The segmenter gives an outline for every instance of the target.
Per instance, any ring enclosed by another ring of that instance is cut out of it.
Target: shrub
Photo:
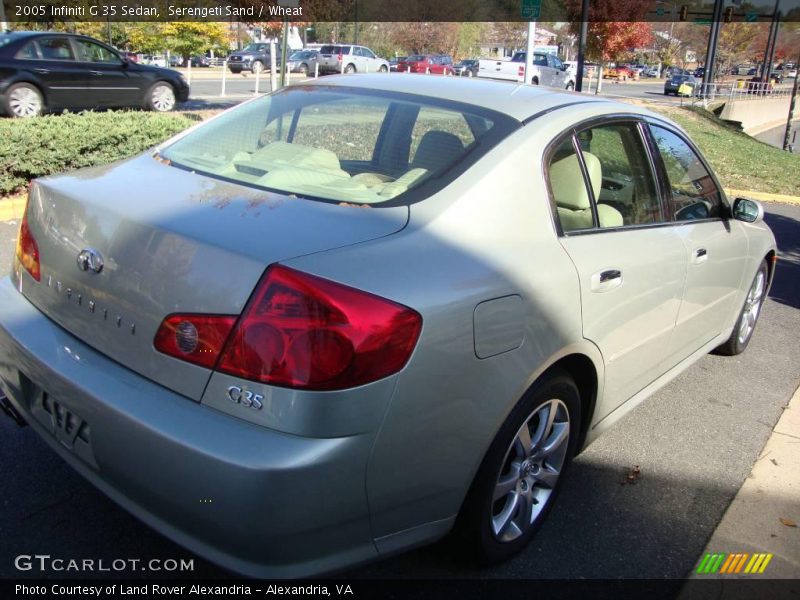
[[[0,119],[0,196],[7,195],[26,187],[31,179],[84,167],[105,164],[140,153],[193,124],[193,120],[176,113],[166,114],[129,111],[111,111],[107,112],[86,112],[75,114],[50,115],[28,119]]]

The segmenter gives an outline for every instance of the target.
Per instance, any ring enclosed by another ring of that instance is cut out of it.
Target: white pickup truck
[[[540,84],[569,90],[573,90],[575,86],[574,73],[563,64],[558,57],[553,54],[534,52],[532,72],[527,79],[528,82],[536,85]],[[479,60],[477,76],[489,78],[524,82],[526,52],[516,52],[511,59],[483,59]]]

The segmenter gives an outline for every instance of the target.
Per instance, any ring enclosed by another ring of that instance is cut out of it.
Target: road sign
[[[745,21],[748,22],[757,22],[758,20],[758,16],[759,16],[757,12],[750,11],[745,14]]]
[[[525,20],[535,20],[539,19],[541,10],[541,0],[521,0],[521,18]]]

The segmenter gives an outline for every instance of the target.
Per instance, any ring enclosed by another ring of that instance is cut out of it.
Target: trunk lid
[[[211,371],[158,353],[153,346],[154,336],[163,319],[172,312],[239,315],[266,267],[272,263],[386,236],[401,230],[408,221],[408,207],[362,208],[306,200],[232,184],[163,164],[148,154],[127,161],[36,181],[29,201],[27,221],[40,250],[41,283],[25,278],[22,292],[41,311],[85,343],[140,374],[199,402]],[[85,251],[100,256],[104,267],[96,273],[97,261],[79,267],[79,255]]]

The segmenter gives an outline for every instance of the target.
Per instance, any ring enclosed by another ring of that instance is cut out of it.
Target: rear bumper
[[[336,570],[377,557],[370,530],[364,480],[367,459],[373,439],[370,435],[320,439],[289,435],[252,424],[197,403],[157,385],[101,355],[46,318],[5,277],[0,284],[0,385],[17,411],[76,470],[125,509],[176,542],[222,566],[251,576],[275,578],[307,576]]]

